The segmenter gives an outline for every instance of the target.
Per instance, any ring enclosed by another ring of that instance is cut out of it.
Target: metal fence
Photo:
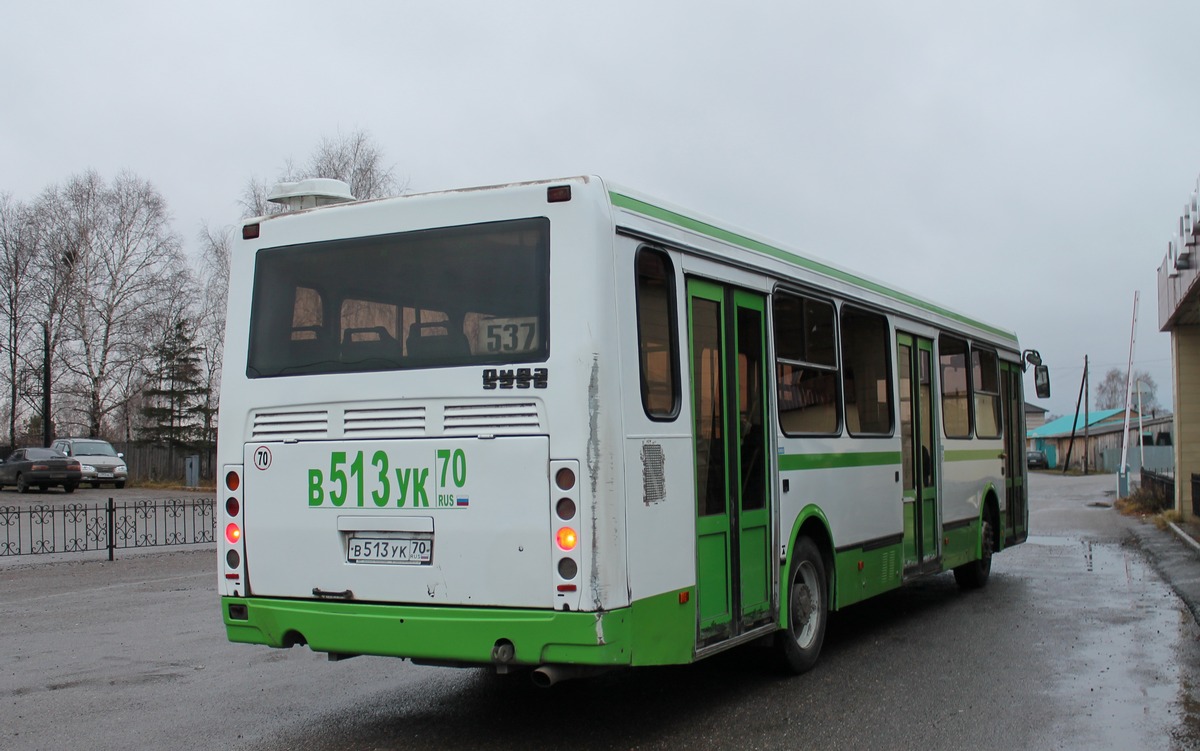
[[[81,504],[18,506],[0,506],[0,557],[96,551],[107,551],[109,560],[113,560],[116,550],[165,546],[212,543],[215,539],[214,499],[137,500],[118,504],[110,497],[105,504]]]
[[[1141,487],[1156,501],[1157,506],[1161,511],[1173,507],[1175,496],[1175,479],[1173,475],[1153,472],[1143,468],[1140,474]]]

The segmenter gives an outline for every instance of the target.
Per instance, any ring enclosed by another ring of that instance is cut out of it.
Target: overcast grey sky
[[[273,178],[289,157],[302,162],[323,135],[369,130],[411,192],[590,172],[733,224],[1015,331],[1051,365],[1055,396],[1042,405],[1062,415],[1073,411],[1085,354],[1092,356],[1094,385],[1109,367],[1126,367],[1134,290],[1142,292],[1135,368],[1150,371],[1170,405],[1170,338],[1158,331],[1156,271],[1182,207],[1200,175],[1200,4],[1194,0],[1107,2],[1091,0],[780,2],[436,2],[1,2],[0,190],[28,200],[44,188],[92,167],[109,179],[125,168],[155,183],[171,205],[176,228],[191,250],[202,220],[220,226],[237,220],[237,197],[250,175]]]

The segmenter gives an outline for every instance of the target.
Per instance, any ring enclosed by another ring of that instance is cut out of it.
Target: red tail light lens
[[[231,523],[227,525],[225,533],[227,540],[230,544],[235,544],[239,542],[241,537],[241,531],[239,526],[235,523]]]

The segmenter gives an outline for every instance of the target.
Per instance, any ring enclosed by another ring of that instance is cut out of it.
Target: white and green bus
[[[407,658],[419,663],[532,669],[536,683],[613,667],[688,663],[748,642],[774,639],[784,665],[799,673],[815,664],[830,613],[919,578],[951,571],[964,588],[985,584],[993,554],[1027,538],[1022,373],[1038,356],[1022,351],[1014,334],[784,247],[588,176],[355,202],[333,180],[286,186],[279,192],[301,209],[247,221],[232,256],[218,448],[221,477],[219,585],[228,639],[280,648],[304,644],[335,659],[364,654]]]

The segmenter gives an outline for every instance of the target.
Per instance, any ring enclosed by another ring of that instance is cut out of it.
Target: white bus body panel
[[[525,607],[553,607],[553,564],[549,516],[548,439],[533,436],[487,440],[456,439],[246,444],[245,467],[246,516],[246,560],[251,592],[254,596],[312,598],[316,589],[326,593],[352,593],[347,599],[372,602]],[[383,540],[430,540],[433,560],[424,564],[385,563],[363,558],[349,563],[347,542],[355,538]],[[334,467],[332,458],[338,451],[347,456]],[[350,466],[360,460],[361,473]]]

